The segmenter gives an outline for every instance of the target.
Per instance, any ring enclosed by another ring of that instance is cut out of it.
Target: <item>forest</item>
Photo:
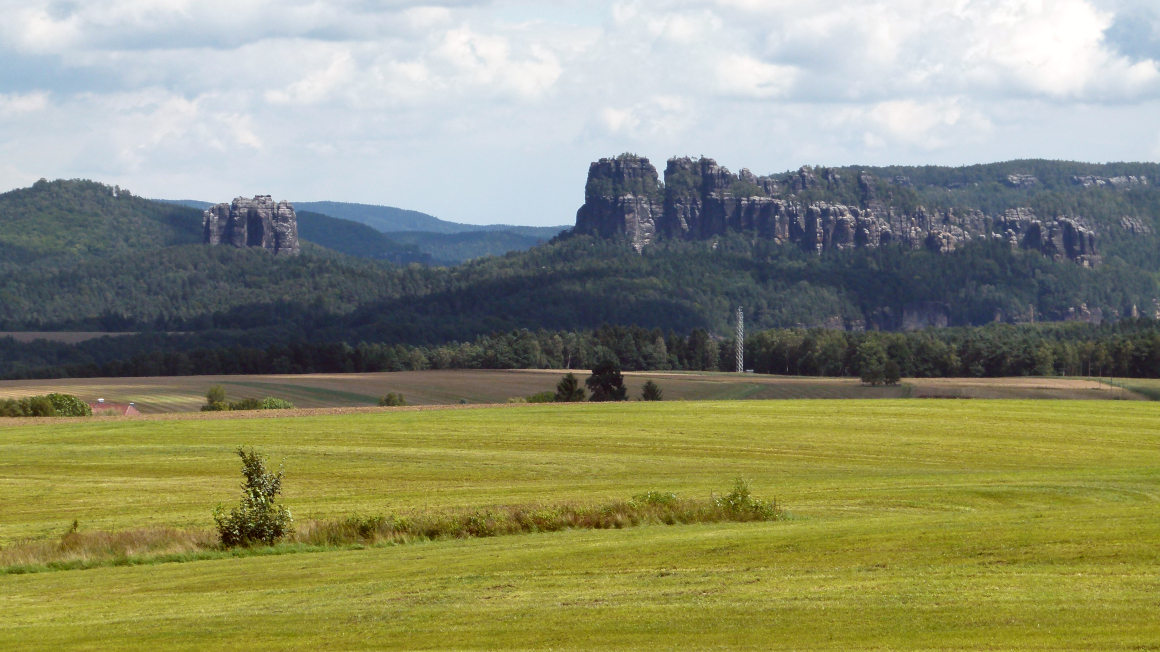
[[[622,370],[735,371],[736,340],[716,338],[700,327],[685,335],[654,328],[608,326],[582,331],[515,330],[476,337],[472,341],[431,346],[373,343],[294,343],[265,346],[198,346],[198,340],[172,336],[158,336],[145,342],[128,343],[128,336],[70,346],[45,342],[21,345],[10,338],[0,338],[0,369],[5,379],[47,378],[382,372],[431,369],[589,369],[609,362]],[[1129,318],[1113,325],[1069,324],[990,325],[909,332],[847,332],[823,329],[771,329],[750,334],[745,341],[745,368],[764,374],[815,376],[859,376],[892,360],[904,377],[1114,376],[1160,378],[1160,321]],[[30,367],[19,351],[38,349],[40,365]],[[150,351],[126,355],[146,347]]]

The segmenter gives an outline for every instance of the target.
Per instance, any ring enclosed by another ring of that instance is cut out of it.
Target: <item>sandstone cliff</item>
[[[664,214],[656,169],[644,158],[627,155],[613,159],[603,159],[590,165],[585,193],[585,205],[578,210],[576,228],[578,232],[610,237],[619,234],[627,234],[637,252],[652,242],[656,234],[656,220]]]
[[[989,215],[977,210],[955,209],[930,210],[920,205],[909,209],[893,205],[884,196],[891,186],[910,186],[908,177],[882,179],[863,173],[858,177],[833,170],[804,168],[788,175],[756,176],[745,168],[735,175],[712,159],[672,158],[667,162],[662,185],[655,167],[646,158],[629,155],[602,160],[590,165],[585,204],[578,211],[574,232],[604,236],[626,234],[638,252],[658,236],[703,240],[731,231],[748,232],[782,243],[791,243],[811,251],[892,245],[948,252],[971,240],[988,239],[1005,240],[1016,248],[1036,250],[1054,258],[1071,260],[1088,267],[1099,263],[1094,226],[1077,216],[1038,217],[1029,207]],[[1034,177],[1020,175],[1012,184],[1022,187],[1034,186]],[[830,197],[840,197],[849,203],[834,202]]]
[[[231,204],[222,203],[211,207],[203,212],[203,241],[208,244],[230,244],[236,247],[261,247],[275,254],[298,255],[299,246],[296,214],[292,205],[286,201],[275,203],[269,195],[259,195],[249,199],[238,197]]]

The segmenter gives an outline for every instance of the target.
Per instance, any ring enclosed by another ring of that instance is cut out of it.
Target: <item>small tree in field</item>
[[[888,359],[883,366],[883,379],[886,385],[896,385],[900,383],[901,379],[901,371],[897,362],[891,359]]]
[[[292,515],[284,505],[274,505],[275,498],[280,494],[284,470],[280,467],[277,473],[270,473],[266,467],[265,458],[256,451],[239,447],[236,452],[242,461],[242,472],[245,477],[241,502],[227,517],[220,503],[213,511],[213,516],[223,544],[228,547],[258,543],[272,544],[292,532]]]
[[[402,394],[391,392],[380,398],[379,406],[384,407],[390,407],[405,406],[406,402]]]
[[[586,397],[586,393],[584,389],[580,387],[578,380],[573,373],[569,372],[558,383],[556,387],[555,402],[577,402],[584,401]]]
[[[865,384],[876,386],[885,382],[884,373],[884,368],[881,364],[874,366],[864,368],[861,374],[861,381]]]
[[[610,361],[606,361],[596,366],[592,371],[592,375],[586,380],[586,384],[591,393],[590,401],[596,402],[609,401],[627,401],[627,388],[624,387],[622,374],[618,363]]]
[[[229,405],[226,401],[226,394],[224,388],[220,385],[216,385],[209,388],[206,397],[206,404],[202,406],[201,411],[226,411],[230,409]]]
[[[661,401],[663,398],[663,392],[659,386],[651,379],[646,382],[642,388],[641,397],[641,401]]]

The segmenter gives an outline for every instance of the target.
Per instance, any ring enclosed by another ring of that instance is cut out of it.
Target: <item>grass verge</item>
[[[563,504],[553,505],[513,505],[482,509],[424,510],[389,516],[352,516],[340,519],[307,521],[282,542],[271,546],[224,547],[213,529],[141,528],[117,532],[79,532],[76,525],[58,540],[25,541],[0,550],[0,576],[110,566],[127,566],[342,549],[382,545],[396,545],[435,540],[478,538],[580,529],[618,529],[643,525],[768,521],[783,520],[788,516],[776,502],[752,498],[746,483],[738,479],[731,493],[705,500],[681,498],[672,493],[650,491],[628,500],[596,505]]]

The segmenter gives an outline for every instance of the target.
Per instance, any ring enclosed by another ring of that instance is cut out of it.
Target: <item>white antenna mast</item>
[[[744,317],[742,307],[738,305],[737,312],[736,354],[736,371],[739,373],[745,373],[744,360]]]

